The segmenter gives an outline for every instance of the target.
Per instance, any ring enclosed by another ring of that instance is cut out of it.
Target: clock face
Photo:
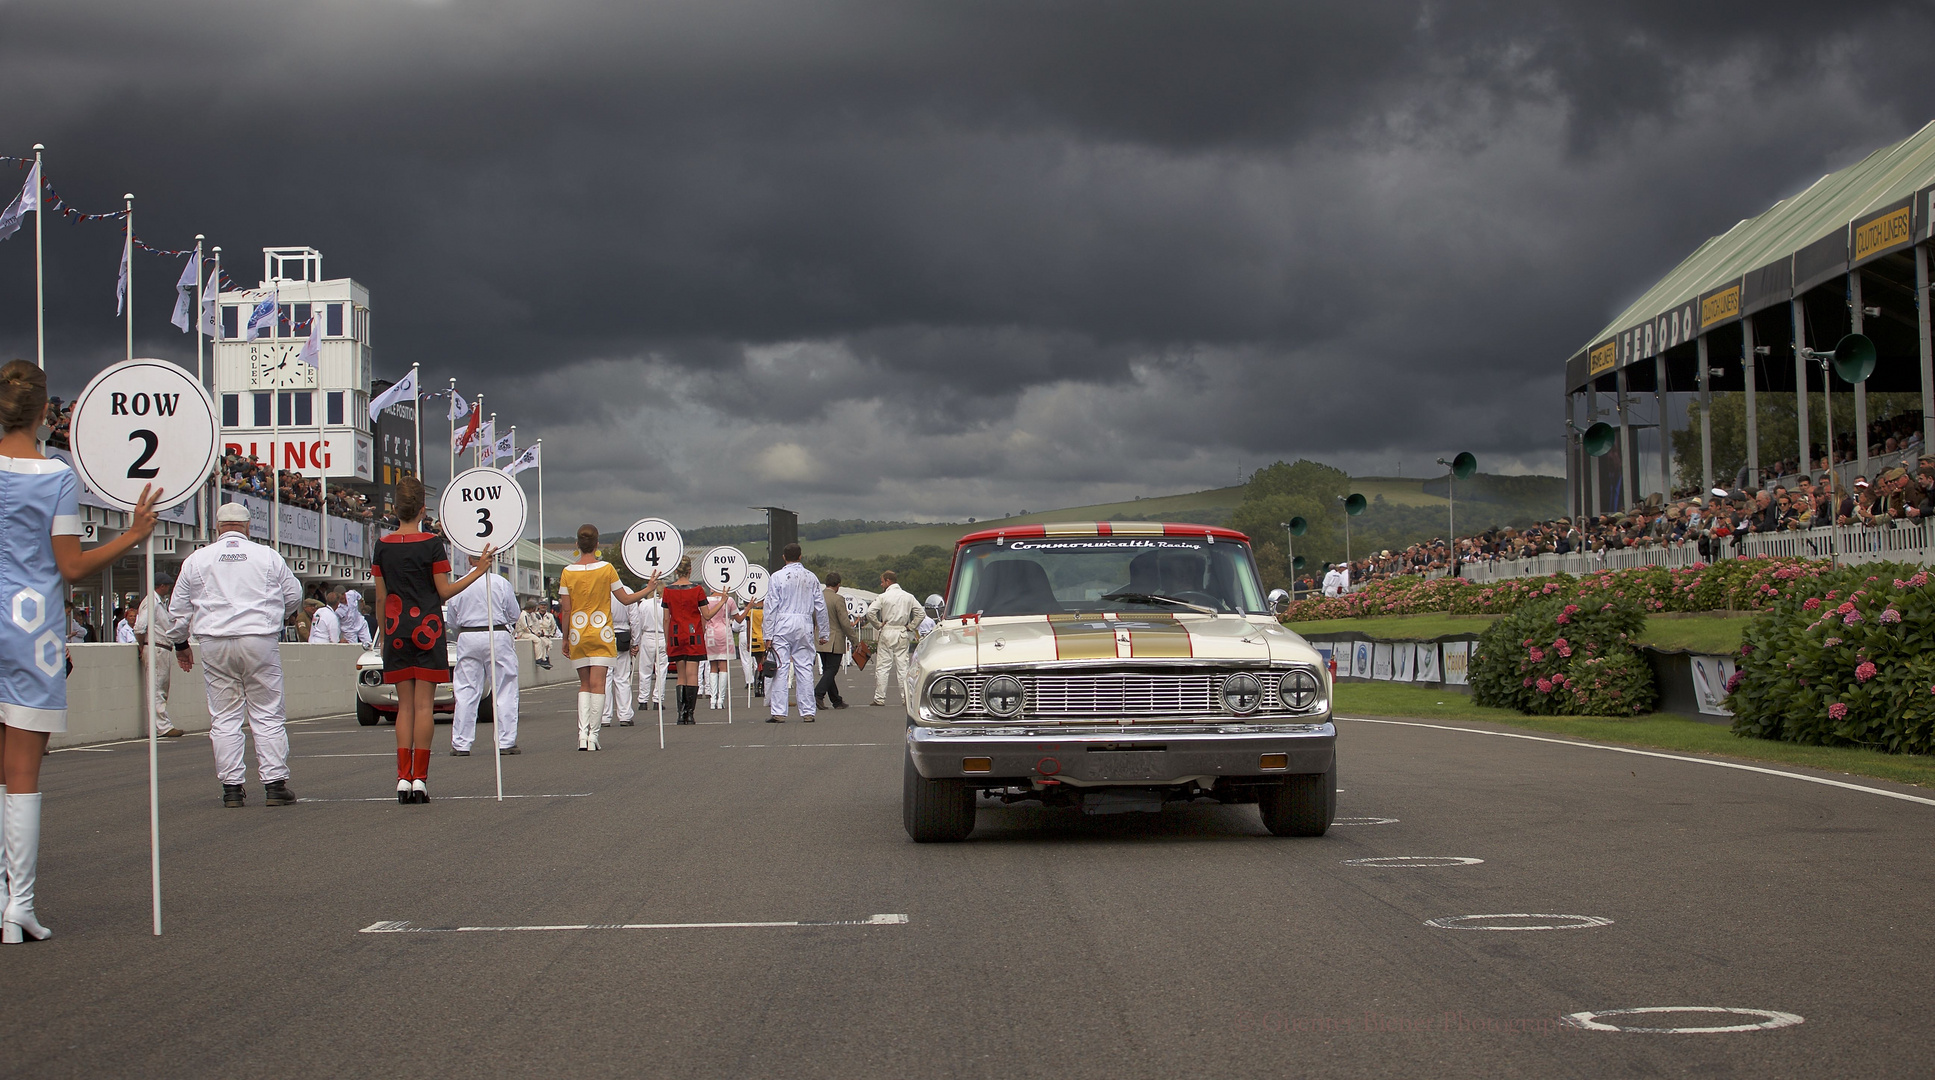
[[[316,383],[314,370],[300,360],[300,343],[265,343],[251,344],[250,358],[251,386],[257,388],[300,388],[313,387]]]

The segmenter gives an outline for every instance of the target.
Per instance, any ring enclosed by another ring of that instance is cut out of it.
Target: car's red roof
[[[1128,536],[1213,537],[1217,539],[1249,543],[1249,538],[1243,533],[1226,528],[1185,523],[1135,522],[1081,522],[1076,523],[1023,524],[982,530],[961,537],[956,546],[1005,538]]]

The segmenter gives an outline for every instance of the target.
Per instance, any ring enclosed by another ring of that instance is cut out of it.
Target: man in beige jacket
[[[834,709],[848,708],[840,693],[835,680],[841,669],[845,654],[858,639],[857,631],[848,613],[844,598],[837,592],[842,577],[836,572],[829,572],[825,579],[825,599],[828,617],[829,635],[815,643],[822,672],[814,689],[816,699],[823,705],[830,701]]]

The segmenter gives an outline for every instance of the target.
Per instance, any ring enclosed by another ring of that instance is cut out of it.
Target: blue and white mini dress
[[[78,507],[78,478],[65,463],[52,459],[0,458],[0,604],[0,723],[19,729],[53,733],[66,731],[64,583],[53,555],[52,536],[83,534]]]

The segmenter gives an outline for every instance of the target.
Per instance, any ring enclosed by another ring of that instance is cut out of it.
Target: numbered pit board
[[[718,547],[707,551],[700,562],[704,585],[711,591],[721,594],[735,594],[745,582],[750,564],[743,552],[733,547]]]
[[[671,579],[684,552],[682,537],[678,530],[664,519],[646,518],[636,522],[628,528],[620,545],[620,558],[632,573],[647,580]]]
[[[527,504],[520,484],[501,470],[491,467],[477,467],[458,473],[448,484],[439,502],[439,514],[447,542],[469,556],[479,556],[487,545],[503,550],[513,545],[525,527]]]
[[[73,407],[69,438],[75,465],[84,483],[105,501],[126,511],[136,508],[144,487],[151,485],[164,493],[154,506],[160,512],[194,498],[214,468],[219,440],[213,400],[196,377],[177,365],[160,359],[136,359],[111,365],[91,379]]]
[[[764,600],[767,593],[770,575],[766,568],[757,564],[751,564],[747,570],[745,579],[735,594],[738,599],[748,605],[759,603]]]

